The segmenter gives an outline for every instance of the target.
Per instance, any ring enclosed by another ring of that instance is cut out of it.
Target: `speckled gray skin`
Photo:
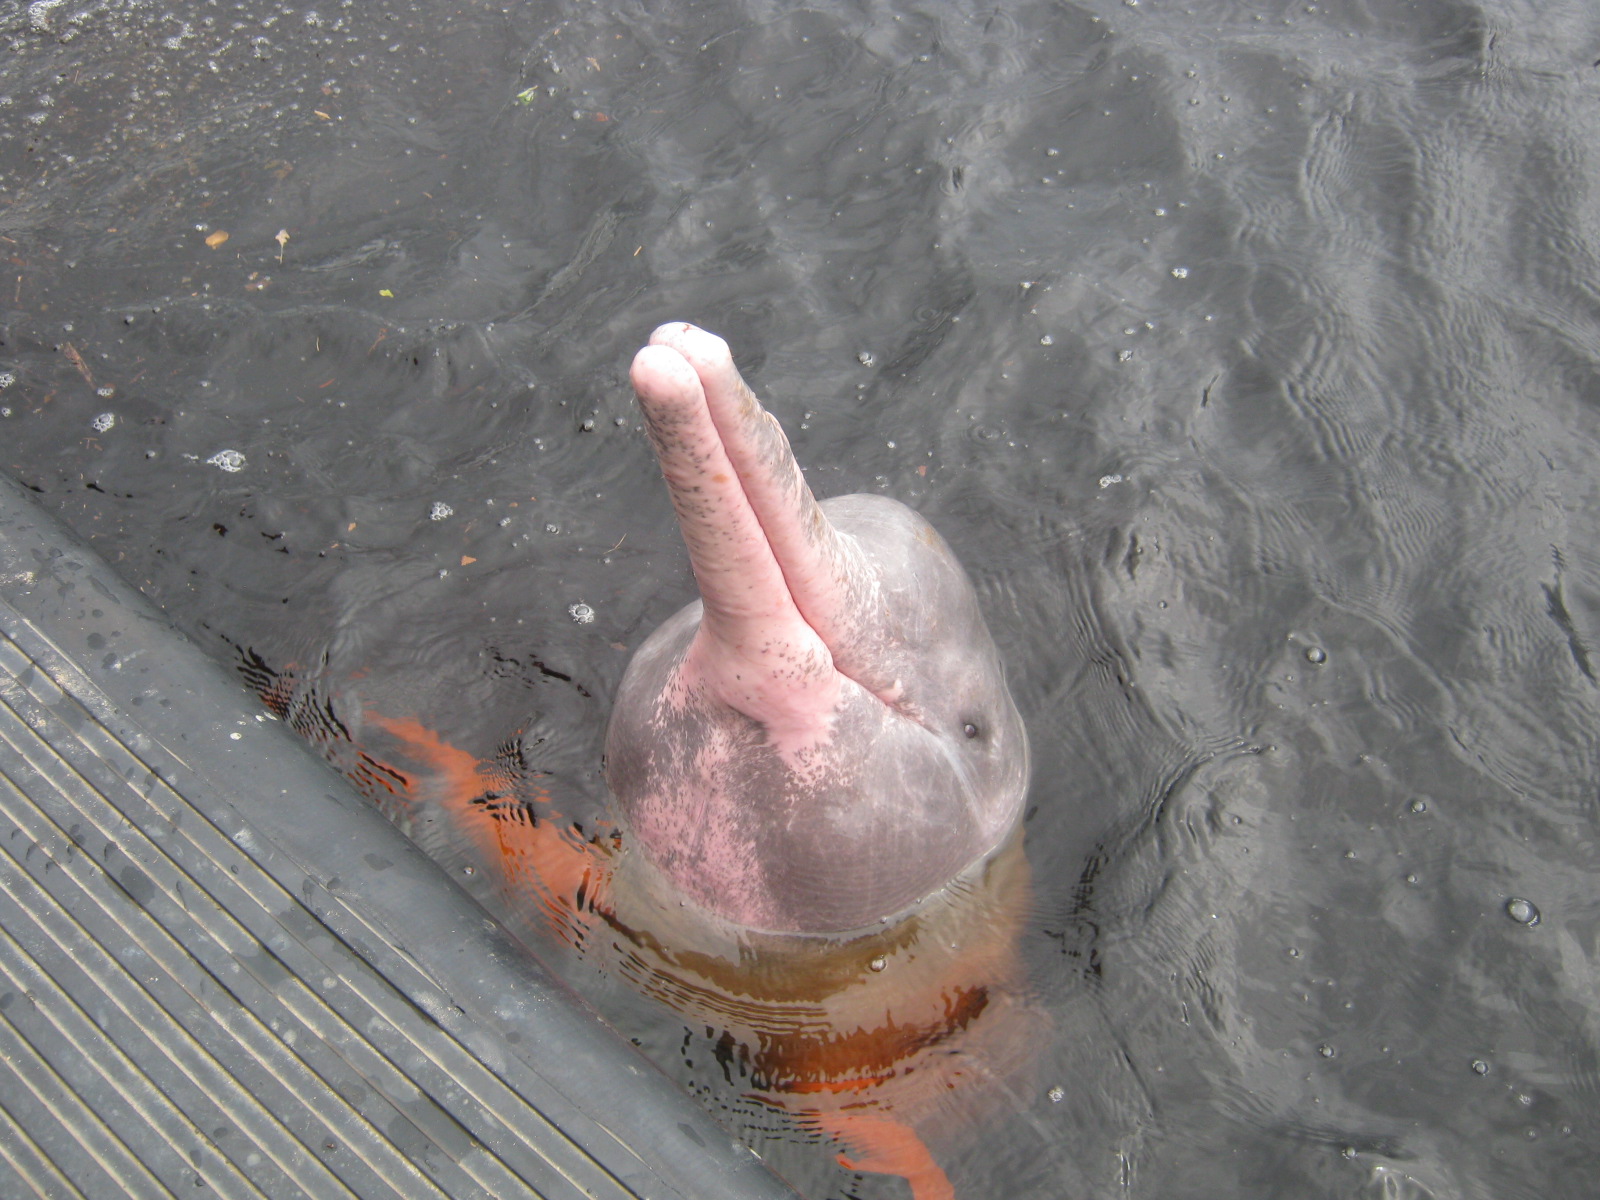
[[[970,582],[942,538],[915,512],[888,498],[859,494],[816,503],[778,425],[744,385],[721,338],[680,322],[659,328],[633,363],[632,378],[703,596],[666,622],[638,649],[621,684],[607,737],[608,780],[635,846],[682,894],[734,923],[761,930],[823,933],[853,930],[907,909],[994,849],[1016,824],[1029,778],[1027,739]]]

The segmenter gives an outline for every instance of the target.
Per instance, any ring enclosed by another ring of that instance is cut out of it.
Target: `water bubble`
[[[1426,811],[1427,807],[1426,802],[1420,798],[1413,798],[1409,804],[1409,810],[1413,813],[1421,813]]]
[[[1048,346],[1053,345],[1054,341],[1053,337],[1050,335],[1043,335],[1040,339],[1041,345]]]
[[[588,417],[583,420],[580,425],[580,429],[584,432],[592,432],[595,428],[595,421],[593,417]]]
[[[1047,1093],[1049,1100],[1053,1103],[1061,1103],[1065,1097],[1065,1091],[1063,1087],[1057,1085],[1050,1088]]]
[[[1324,1058],[1331,1058],[1335,1057],[1336,1052],[1331,1045],[1325,1043],[1318,1046],[1318,1054]]]
[[[1116,352],[1116,360],[1120,363],[1125,363],[1131,361],[1133,357],[1133,351],[1130,349],[1121,349]]]
[[[875,356],[870,350],[863,350],[857,353],[857,360],[863,367],[872,367],[875,363]]]
[[[1177,279],[1186,279],[1189,274],[1189,268],[1185,266],[1176,266],[1171,269],[1171,275]]]
[[[430,507],[429,516],[430,520],[437,521],[445,520],[454,514],[453,506],[441,501],[434,501]]]
[[[241,452],[231,449],[224,449],[217,452],[205,460],[207,465],[211,465],[230,473],[235,473],[241,470],[246,464],[246,458]]]
[[[1508,916],[1514,921],[1522,925],[1531,926],[1538,924],[1540,920],[1540,913],[1538,909],[1531,901],[1517,897],[1512,897],[1506,902],[1505,910]]]
[[[1305,656],[1306,660],[1314,665],[1319,665],[1325,663],[1327,659],[1327,654],[1321,647],[1308,647],[1305,651]]]
[[[116,423],[116,416],[110,412],[104,412],[99,414],[92,420],[91,425],[96,432],[104,433],[110,430]]]
[[[1486,1061],[1479,1059],[1474,1059],[1471,1063],[1471,1070],[1478,1075],[1483,1076],[1487,1075],[1490,1070],[1490,1066]]]
[[[1098,479],[1099,488],[1104,489],[1114,484],[1123,482],[1123,477],[1120,473],[1103,475]]]
[[[49,15],[51,11],[64,5],[67,0],[36,0],[27,7],[31,26],[36,32],[45,33],[51,32],[49,21]]]
[[[887,961],[886,957],[880,954],[873,957],[869,963],[869,968],[875,972],[881,972],[887,968]]]
[[[115,390],[113,386],[105,385],[96,389],[96,395],[101,398],[110,398],[115,394]]]
[[[0,371],[0,390],[8,388],[15,383],[15,376],[13,372],[9,371]]]
[[[580,624],[591,624],[595,618],[595,611],[588,603],[578,602],[568,607],[568,613],[574,622]]]

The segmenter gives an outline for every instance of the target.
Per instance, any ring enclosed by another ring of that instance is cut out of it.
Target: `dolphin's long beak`
[[[634,360],[631,375],[692,562],[704,606],[701,630],[719,661],[758,662],[767,673],[786,675],[792,691],[818,685],[835,669],[890,703],[894,681],[872,662],[876,579],[852,540],[832,527],[808,487],[779,423],[765,412],[738,374],[725,341],[690,324],[676,323],[659,327]]]

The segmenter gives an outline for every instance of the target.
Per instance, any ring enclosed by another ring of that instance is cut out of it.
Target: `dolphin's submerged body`
[[[846,1168],[904,1177],[916,1200],[953,1200],[956,1192],[934,1148],[969,1139],[976,1113],[1027,1106],[1022,1090],[1043,1018],[1027,999],[1017,944],[1029,893],[1018,818],[1029,778],[1026,736],[971,584],[940,536],[915,512],[879,496],[814,501],[781,430],[744,385],[722,340],[686,324],[661,327],[634,361],[632,377],[692,561],[702,598],[670,619],[637,650],[618,692],[605,747],[618,824],[596,831],[571,825],[517,756],[481,761],[445,743],[416,719],[363,714],[367,732],[390,743],[391,774],[406,804],[440,813],[495,871],[503,901],[512,911],[536,910],[561,940],[706,1031],[717,1030],[723,1071],[736,1066],[753,1101],[830,1140]]]

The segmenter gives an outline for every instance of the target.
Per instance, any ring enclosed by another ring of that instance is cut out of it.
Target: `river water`
[[[720,332],[786,427],[819,495],[881,491],[927,514],[973,573],[1036,749],[1025,841],[1033,888],[1019,939],[1030,1003],[1048,1025],[1021,1099],[965,1145],[937,1146],[961,1197],[1591,1197],[1600,1183],[1600,680],[1600,11],[1587,3],[1201,2],[494,4],[468,0],[373,0],[291,4],[42,0],[0,17],[0,463],[230,666],[287,690],[304,731],[360,730],[371,711],[413,718],[480,757],[513,743],[568,810],[593,817],[606,803],[599,757],[608,703],[632,647],[692,595],[692,579],[625,380],[630,355],[657,322],[686,318]],[[829,1148],[740,1108],[738,1083],[706,1069],[705,1034],[603,979],[579,979],[614,1020],[818,1200],[907,1195],[903,1181],[838,1167]],[[421,820],[412,832],[513,925],[520,916],[444,826]]]

